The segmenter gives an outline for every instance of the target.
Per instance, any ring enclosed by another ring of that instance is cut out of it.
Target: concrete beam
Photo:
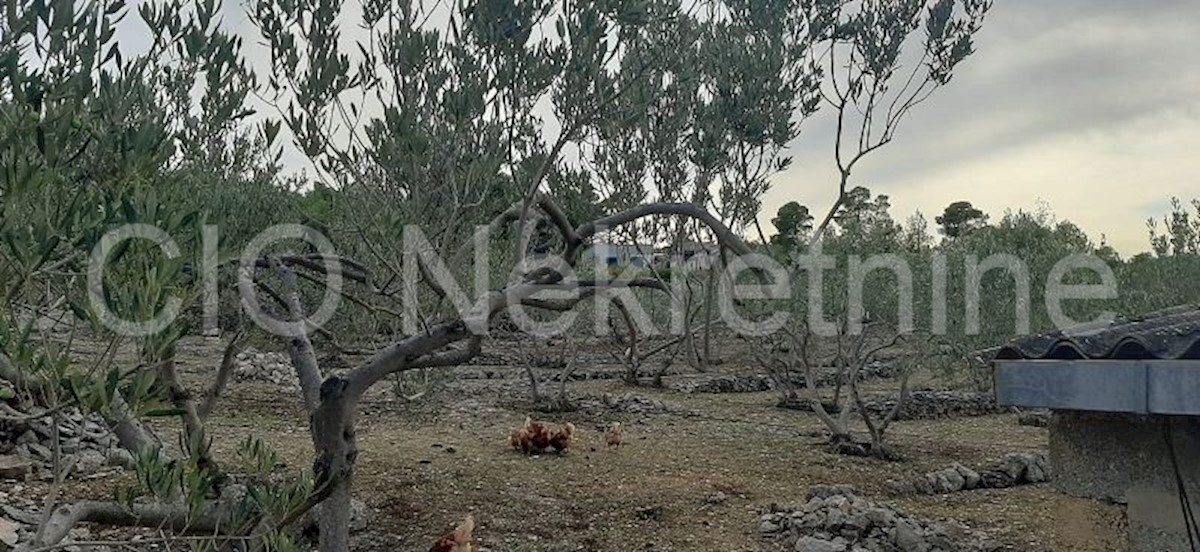
[[[1073,410],[1147,414],[1200,415],[1200,360],[1010,360],[997,362],[994,375],[997,400],[1000,405]]]

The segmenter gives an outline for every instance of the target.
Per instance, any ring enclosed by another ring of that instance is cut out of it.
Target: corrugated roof
[[[1000,348],[995,355],[994,360],[1034,359],[1039,360],[1107,359],[1142,360],[1200,360],[1200,305],[1186,305],[1127,319],[1121,319],[1105,325],[1062,331],[1022,338]]]

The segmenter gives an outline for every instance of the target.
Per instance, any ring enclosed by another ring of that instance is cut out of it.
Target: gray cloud
[[[858,182],[893,196],[897,211],[919,209],[931,216],[954,199],[969,199],[999,215],[1004,207],[1029,207],[1042,198],[1061,216],[1081,223],[1094,237],[1105,232],[1112,243],[1128,254],[1146,248],[1144,219],[1162,210],[1168,196],[1200,194],[1195,175],[1200,163],[1194,161],[1200,125],[1200,51],[1194,39],[1200,35],[1200,3],[1166,0],[1153,2],[1085,1],[997,1],[977,42],[977,52],[948,85],[906,120],[895,142],[864,163]],[[792,149],[797,164],[788,173],[779,175],[765,203],[769,211],[792,199],[820,209],[833,200],[832,122],[827,114],[808,122]]]

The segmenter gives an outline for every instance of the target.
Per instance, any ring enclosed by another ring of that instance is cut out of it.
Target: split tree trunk
[[[353,390],[348,390],[348,380],[336,376],[325,380],[320,389],[320,403],[311,415],[311,429],[316,455],[313,468],[318,489],[325,485],[324,491],[317,493],[325,498],[319,507],[319,552],[340,552],[349,550],[349,519],[354,465],[357,454],[354,418],[358,396]]]

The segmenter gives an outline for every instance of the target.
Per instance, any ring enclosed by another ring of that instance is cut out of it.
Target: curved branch
[[[651,278],[634,278],[626,281],[600,282],[592,280],[581,280],[575,283],[543,284],[539,285],[539,291],[546,290],[578,290],[579,295],[573,298],[556,301],[534,297],[528,297],[521,300],[522,305],[545,310],[562,312],[573,309],[578,303],[607,289],[632,288],[636,287],[655,289],[670,293],[669,286],[659,279]]]
[[[348,348],[342,345],[335,337],[332,333],[320,326],[314,324],[305,318],[305,322],[308,328],[328,340],[331,345],[338,351],[343,354],[353,356],[365,356],[371,353],[367,351]],[[273,302],[283,308],[288,308],[287,300],[280,294],[268,285],[257,279],[254,280],[255,287],[266,294],[271,298]]]
[[[706,210],[694,203],[652,203],[637,206],[627,210],[583,224],[574,231],[581,242],[590,238],[600,231],[608,230],[649,216],[662,215],[684,216],[697,220],[709,228],[716,236],[720,245],[740,256],[752,253],[751,249],[743,240]],[[581,243],[575,243],[569,248],[565,256],[570,263],[579,252]]]
[[[6,354],[0,352],[0,379],[7,380],[19,389],[23,389],[35,395],[45,395],[49,385],[45,380],[38,378],[30,378],[21,372]]]
[[[438,354],[432,355],[414,362],[409,366],[412,368],[428,368],[435,367],[454,366],[466,363],[476,356],[480,354],[481,350],[482,336],[472,336],[469,340],[466,347],[460,349]]]
[[[205,419],[211,415],[221,394],[225,388],[236,366],[236,357],[243,350],[247,335],[244,330],[239,330],[231,339],[224,349],[221,363],[215,378],[208,390],[204,393],[202,402],[197,410],[201,419]]]
[[[534,202],[549,218],[559,232],[565,242],[570,246],[581,241],[569,219],[560,206],[550,197],[544,194],[539,193],[534,196]],[[494,217],[487,226],[488,237],[497,232],[506,224],[520,219],[523,206],[523,202],[516,202],[507,209]],[[457,266],[462,263],[468,250],[465,246],[458,250],[452,259],[451,266]]]
[[[289,267],[298,266],[323,274],[331,274],[331,272],[325,263],[335,263],[339,265],[337,272],[341,277],[370,286],[370,279],[369,272],[358,263],[348,258],[337,256],[309,255],[282,255],[277,257],[266,258],[266,257],[255,260],[255,268],[271,268],[273,259]]]
[[[312,344],[308,337],[307,331],[299,331],[288,340],[290,357],[302,390],[305,405],[308,412],[314,411],[318,405],[321,380],[320,370]],[[286,303],[290,320],[302,324],[306,329],[309,325],[299,297],[299,290],[296,278],[296,272],[277,261],[272,261],[273,268],[284,282]]]
[[[351,371],[345,378],[346,388],[343,395],[353,402],[376,382],[394,372],[417,367],[415,361],[448,345],[471,336],[467,323],[461,319],[432,326],[427,332],[408,337],[382,349],[376,353],[363,365]]]
[[[214,503],[199,516],[190,515],[187,507],[158,504],[133,504],[132,507],[114,502],[83,501],[74,504],[57,506],[43,526],[40,538],[18,547],[17,551],[32,551],[50,547],[62,541],[73,527],[80,523],[88,522],[116,526],[163,528],[196,534],[219,534],[232,527],[229,514],[220,503]]]

